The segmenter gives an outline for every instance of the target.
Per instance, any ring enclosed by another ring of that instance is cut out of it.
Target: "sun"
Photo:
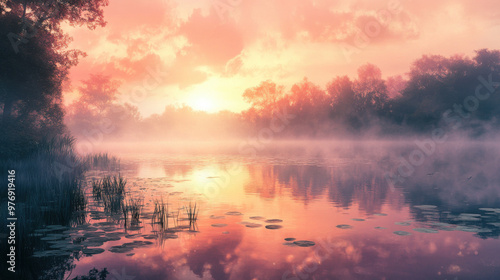
[[[213,100],[207,97],[201,96],[203,97],[198,96],[191,99],[187,104],[195,110],[209,112],[211,112],[215,111],[216,107],[216,106]]]

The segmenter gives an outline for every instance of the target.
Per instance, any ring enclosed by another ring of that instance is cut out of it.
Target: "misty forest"
[[[112,6],[116,0],[18,0],[0,0],[0,157],[1,279],[376,279],[496,279],[500,273],[500,174],[500,151],[496,140],[500,131],[500,49],[495,44],[454,52],[419,52],[408,62],[386,75],[377,56],[356,60],[354,71],[326,63],[316,70],[297,52],[301,64],[280,65],[295,73],[293,83],[264,71],[246,72],[238,78],[254,75],[250,82],[242,83],[225,73],[217,76],[210,62],[220,59],[224,36],[258,34],[245,17],[233,11],[273,9],[259,2],[231,1],[221,6],[214,0],[207,10],[165,0]],[[132,57],[152,50],[158,31],[150,26],[139,32],[125,22],[148,21],[149,13],[141,14],[143,4],[167,14],[160,28],[168,49],[172,47],[175,60],[167,78],[180,86],[162,89],[158,94],[166,101],[149,101],[162,109],[149,113],[142,103],[150,98],[148,87],[138,87],[132,76],[139,64],[161,65],[164,56],[146,54],[144,61],[112,62],[121,54]],[[183,99],[193,87],[181,85],[180,80],[192,78],[185,68],[206,69],[211,80],[233,78],[238,86],[218,95],[207,89],[196,103]],[[318,22],[329,22],[327,4],[297,4],[294,13],[318,13]],[[192,104],[221,104],[236,95],[242,108],[227,106],[214,110]],[[296,40],[319,25],[305,25],[304,30],[292,31],[294,25],[284,20]],[[349,19],[348,12],[338,13],[338,21],[364,22],[364,17]],[[399,11],[393,20],[406,20],[413,7]],[[371,7],[361,0],[357,8],[369,18]],[[126,9],[138,9],[136,18],[121,16]],[[222,22],[220,7],[234,21]],[[404,63],[384,53],[389,64]],[[173,25],[174,13],[188,12]],[[123,34],[111,32],[123,24]],[[118,45],[127,44],[127,52],[121,52]],[[316,53],[317,57],[330,56],[329,52]],[[200,57],[206,59],[196,67],[195,60]],[[213,23],[215,32],[204,34]],[[190,24],[198,25],[201,35]],[[305,15],[300,20],[313,20]]]

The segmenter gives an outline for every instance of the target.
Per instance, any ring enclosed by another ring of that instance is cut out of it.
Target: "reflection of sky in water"
[[[367,149],[353,153],[351,158],[342,156],[310,154],[292,157],[277,153],[243,162],[239,157],[155,157],[131,160],[123,159],[124,171],[131,186],[147,188],[133,193],[143,195],[146,202],[168,193],[179,192],[169,198],[173,204],[197,200],[202,205],[196,233],[180,233],[179,238],[166,240],[162,246],[151,246],[135,249],[132,256],[107,252],[91,257],[85,257],[78,261],[72,275],[86,274],[92,267],[107,268],[121,273],[122,268],[137,279],[270,279],[455,279],[497,279],[500,274],[500,243],[497,238],[500,233],[498,226],[491,225],[499,222],[497,213],[479,211],[480,207],[500,207],[498,162],[497,151],[472,148],[459,154],[456,150],[437,153],[416,169],[415,174],[394,190],[389,187],[383,175],[397,162],[397,155],[405,153],[401,148],[395,148],[388,152]],[[250,220],[251,216],[282,219],[282,229],[250,228],[240,222],[267,224],[261,220]],[[316,245],[308,248],[284,246],[284,237],[315,241]],[[438,233],[416,232],[414,228],[438,229]],[[121,240],[106,243],[103,248],[121,244]],[[393,231],[405,231],[412,234],[407,236],[395,235]],[[242,216],[224,215],[229,211],[240,211]],[[350,229],[337,228],[342,224],[352,225]],[[212,227],[211,224],[225,223],[225,227]],[[212,219],[210,215],[226,216],[222,219]],[[144,226],[143,234],[151,230],[150,226]],[[434,205],[438,207],[422,207],[418,205]]]

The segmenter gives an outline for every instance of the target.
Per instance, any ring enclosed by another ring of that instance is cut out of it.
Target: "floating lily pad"
[[[262,227],[262,226],[261,224],[253,223],[249,223],[244,226],[251,228],[255,228]]]
[[[297,239],[295,238],[286,238],[283,240],[288,241],[294,241]]]
[[[278,229],[282,228],[282,226],[280,225],[266,225],[265,227],[268,229],[273,229],[271,230]]]
[[[480,229],[472,227],[464,226],[458,226],[454,229],[458,231],[471,232],[477,233],[481,230]]]
[[[143,238],[146,239],[156,239],[159,237],[157,235],[151,234],[149,235],[144,235]]]
[[[87,247],[98,247],[103,245],[105,243],[101,242],[93,241],[94,242],[85,241],[80,244]]]
[[[439,231],[434,229],[424,228],[414,228],[413,230],[418,232],[427,233],[438,233]]]
[[[500,212],[500,208],[479,208],[479,210],[483,211],[492,212]]]
[[[86,232],[88,233],[84,233],[83,237],[90,238],[103,236],[102,235],[105,233],[103,232]]]
[[[213,219],[223,219],[226,217],[224,216],[218,216],[212,215],[208,218]]]
[[[315,245],[315,243],[311,241],[303,240],[299,240],[301,241],[294,241],[293,243],[298,246],[301,247],[310,247]]]
[[[253,217],[249,217],[249,219],[256,220],[264,220],[265,218],[261,216],[251,216]]]
[[[397,235],[403,236],[407,236],[412,234],[410,232],[402,231],[394,231],[393,233]]]
[[[352,227],[351,225],[343,224],[339,224],[341,225],[337,225],[336,227],[342,229],[351,229]]]
[[[83,250],[82,248],[82,253],[88,255],[93,255],[103,253],[105,250],[101,248],[84,248]]]
[[[357,221],[365,221],[365,219],[358,218],[354,218],[350,220]]]
[[[437,208],[437,206],[433,205],[417,205],[413,207],[423,210],[432,210]]]
[[[136,254],[134,253],[128,253],[130,254],[126,254],[126,256],[132,256]]]
[[[118,246],[113,246],[107,250],[111,251],[109,252],[118,253],[126,253],[131,251],[135,248],[126,246],[120,245]]]
[[[466,222],[468,221],[473,222],[480,221],[482,220],[478,217],[469,215],[460,214],[456,219],[455,217],[455,220],[460,221],[466,221]]]
[[[227,212],[226,215],[230,215],[235,216],[244,215],[240,212],[236,211],[229,211],[231,212]]]
[[[210,226],[215,227],[226,227],[227,225],[228,224],[219,223],[217,224],[213,224]]]
[[[293,242],[283,242],[285,243],[281,243],[286,246],[294,247],[299,246]]]
[[[387,228],[378,226],[374,228],[380,230],[386,229]]]
[[[378,216],[387,216],[387,214],[383,213],[376,213],[373,215]]]
[[[269,223],[280,223],[284,221],[280,219],[279,219],[269,219],[264,222]]]
[[[409,226],[412,224],[408,222],[395,222],[395,225],[405,226]]]

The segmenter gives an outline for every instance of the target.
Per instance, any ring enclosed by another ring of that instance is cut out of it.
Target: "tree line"
[[[174,138],[228,138],[254,135],[272,124],[274,119],[287,115],[286,127],[278,134],[282,137],[300,138],[305,137],[350,137],[358,135],[397,136],[429,132],[436,128],[459,129],[472,137],[478,137],[498,128],[500,112],[500,97],[495,93],[500,80],[500,50],[480,49],[472,58],[457,55],[449,57],[437,55],[425,55],[413,62],[408,73],[383,79],[381,70],[375,65],[369,63],[358,68],[357,77],[337,76],[322,87],[305,78],[288,89],[269,80],[264,81],[254,87],[246,89],[243,93],[243,98],[249,105],[248,109],[240,113],[225,111],[214,113],[196,111],[187,106],[167,105],[163,113],[143,118],[135,105],[119,102],[118,83],[108,76],[92,75],[79,89],[81,97],[68,107],[67,125],[76,133],[89,135],[104,123],[112,127],[107,133],[109,140],[122,138],[167,140]]]

